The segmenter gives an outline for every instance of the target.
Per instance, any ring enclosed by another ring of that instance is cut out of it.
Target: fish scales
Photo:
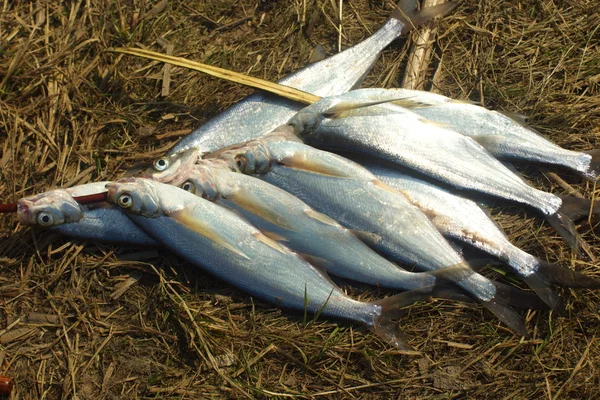
[[[394,89],[390,95],[400,100],[400,103],[423,117],[436,122],[448,124],[449,128],[462,134],[473,138],[489,152],[499,159],[535,162],[563,166],[574,170],[586,177],[592,179],[596,177],[595,171],[589,169],[592,158],[589,154],[564,149],[553,143],[529,127],[500,112],[490,110],[466,101],[455,100],[439,94],[416,90],[400,89]]]
[[[131,182],[109,184],[109,201],[116,202],[119,195],[126,193],[134,197],[133,203],[156,201],[152,206],[151,214],[145,216],[130,212],[126,213],[136,224],[158,241],[185,259],[248,293],[284,307],[302,310],[306,306],[308,312],[317,312],[323,308],[323,314],[362,322],[371,325],[379,311],[378,307],[350,299],[321,272],[283,246],[275,247],[257,238],[261,235],[260,231],[235,214],[222,207],[173,186],[153,181],[135,180]],[[189,226],[196,221],[219,236],[217,242],[208,235],[201,234]],[[146,193],[142,201],[141,191]],[[229,244],[224,246],[219,243]]]
[[[378,186],[376,177],[356,163],[334,154],[316,149],[298,142],[283,141],[279,135],[251,142],[246,159],[256,159],[257,164],[271,164],[271,168],[260,174],[261,178],[293,194],[315,209],[333,218],[348,228],[361,233],[361,238],[369,240],[369,244],[390,258],[426,270],[437,270],[442,268],[465,263],[440,234],[422,212],[408,202],[406,198],[394,191],[390,191]],[[472,274],[466,278],[461,287],[476,293],[477,297],[488,300],[495,295],[495,289],[492,283],[477,274]],[[227,161],[246,152],[243,148],[230,151],[225,150],[217,156]],[[319,166],[312,165],[313,171],[306,169],[312,163]],[[258,153],[268,158],[258,159]],[[323,172],[313,172],[321,167]],[[264,147],[262,153],[255,150]]]
[[[426,212],[436,227],[446,236],[471,245],[508,263],[519,275],[527,276],[537,271],[538,262],[535,257],[523,251],[510,243],[503,232],[484,210],[475,202],[428,182],[401,172],[377,162],[361,159],[361,164],[367,168],[385,183],[400,191],[415,205]]]
[[[106,192],[105,186],[109,182],[97,182],[69,188],[53,190],[37,195],[24,198],[18,201],[18,217],[21,222],[27,225],[39,225],[72,237],[89,240],[94,240],[140,246],[159,246],[156,242],[137,226],[119,209],[104,203],[93,205],[83,206],[77,203],[73,198],[74,197]],[[42,215],[50,218],[47,223],[42,223]]]
[[[459,2],[449,2],[415,11],[413,2],[401,1],[383,26],[372,35],[358,44],[330,57],[309,65],[277,82],[319,96],[326,96],[343,93],[359,85],[370,70],[384,48],[395,39],[419,25],[437,16],[445,14],[454,8]],[[303,104],[266,94],[255,94],[237,103],[204,124],[183,139],[170,150],[170,155],[190,148],[195,148],[204,153],[214,151],[229,145],[257,138],[272,131],[276,127],[284,123],[303,107]]]
[[[327,111],[333,107],[343,107],[344,102],[353,102],[358,103],[363,99],[372,100],[373,96],[369,89],[360,89],[343,95],[330,97],[305,108],[289,121],[296,127],[299,136],[308,144],[321,148],[353,152],[387,160],[417,171],[459,189],[473,191],[527,205],[537,209],[546,215],[554,215],[563,203],[560,198],[529,186],[492,156],[480,145],[470,138],[431,123],[409,110],[391,105],[376,105],[362,109],[354,109],[330,115]]]
[[[434,285],[437,281],[435,277],[426,273],[415,273],[409,272],[390,262],[372,250],[339,223],[309,207],[306,203],[284,190],[254,177],[233,172],[227,166],[212,160],[202,160],[191,167],[187,175],[182,172],[187,168],[176,162],[172,163],[179,172],[170,175],[168,169],[157,175],[175,177],[175,181],[166,183],[176,184],[197,195],[228,207],[242,215],[255,226],[280,240],[295,251],[319,258],[329,272],[340,277],[364,283],[397,289],[406,290]]]

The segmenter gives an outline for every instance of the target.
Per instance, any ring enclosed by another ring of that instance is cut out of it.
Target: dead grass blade
[[[202,72],[215,77],[242,84],[248,86],[264,90],[283,97],[306,104],[311,104],[321,99],[320,97],[289,87],[258,78],[251,77],[246,75],[221,68],[208,65],[192,61],[179,57],[166,55],[148,50],[132,48],[115,48],[107,50],[117,53],[127,54],[163,62],[197,71]]]

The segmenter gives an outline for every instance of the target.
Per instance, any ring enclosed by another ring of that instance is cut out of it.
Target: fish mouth
[[[22,199],[17,201],[17,216],[20,223],[26,225],[31,225],[32,223],[31,218],[30,207],[32,203],[26,200]]]
[[[115,198],[117,190],[116,185],[113,183],[109,183],[106,185],[107,193],[107,202],[114,204],[115,204]]]

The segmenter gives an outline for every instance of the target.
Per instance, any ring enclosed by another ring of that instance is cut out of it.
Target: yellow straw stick
[[[321,97],[293,88],[275,83],[262,79],[253,77],[240,73],[188,60],[184,58],[167,55],[152,51],[136,48],[113,48],[108,51],[136,56],[166,63],[202,72],[215,77],[238,83],[255,88],[264,90],[282,97],[307,104],[311,104],[321,99]]]

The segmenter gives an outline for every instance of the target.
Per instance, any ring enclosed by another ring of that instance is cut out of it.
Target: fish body
[[[482,146],[472,139],[427,120],[409,110],[392,105],[375,105],[363,108],[355,108],[363,102],[390,101],[380,94],[380,89],[362,89],[324,99],[305,108],[289,121],[306,143],[320,148],[353,152],[390,161],[431,177],[443,183],[461,190],[473,191],[533,207],[545,215],[554,215],[562,204],[561,198],[536,189],[528,185],[485,150]],[[393,98],[393,90],[389,95]]]
[[[472,138],[482,145],[488,152],[498,159],[541,163],[561,166],[572,169],[589,179],[597,178],[597,172],[592,165],[592,156],[588,154],[564,149],[548,140],[522,122],[514,119],[500,112],[493,111],[469,102],[452,99],[442,95],[423,91],[403,89],[395,89],[389,95],[400,100],[401,104],[423,117],[436,122],[447,124],[450,129]]]
[[[507,238],[501,229],[477,203],[436,185],[401,172],[391,167],[378,162],[361,159],[361,163],[385,183],[404,194],[411,203],[418,207],[428,216],[439,231],[446,237],[471,246],[501,260],[511,267],[512,271],[527,283],[551,308],[560,313],[564,313],[564,304],[558,295],[551,286],[552,282],[566,287],[574,282],[573,278],[563,279],[562,274],[575,275],[575,272],[561,272],[561,268],[550,265],[513,245]],[[586,281],[591,288],[599,283],[578,273],[579,282]]]
[[[318,211],[324,213],[355,232],[360,232],[361,238],[388,257],[425,270],[434,270],[465,263],[463,259],[455,252],[422,212],[408,202],[404,196],[383,184],[371,173],[359,165],[338,155],[315,149],[302,143],[288,140],[285,136],[274,135],[250,142],[245,146],[240,146],[214,154],[219,158],[241,168],[241,172],[255,175],[293,194]],[[493,283],[473,273],[466,279],[473,279],[474,290],[481,299],[488,300],[495,295]]]
[[[364,283],[402,290],[407,290],[435,285],[436,277],[426,273],[412,273],[400,268],[372,250],[336,221],[316,211],[299,199],[286,191],[259,179],[251,176],[233,172],[227,166],[212,160],[200,160],[189,173],[183,182],[168,182],[182,187],[186,190],[231,209],[240,214],[270,237],[277,238],[293,250],[311,256],[310,261],[320,261],[327,271],[340,277]]]
[[[448,3],[415,12],[411,7],[402,7],[402,11],[395,10],[385,24],[371,36],[360,43],[333,56],[312,64],[282,79],[278,83],[320,96],[327,96],[345,92],[360,84],[373,65],[383,49],[392,41],[415,26],[454,8],[455,4]],[[201,126],[184,138],[170,150],[170,155],[190,148],[197,148],[201,153],[214,151],[229,145],[257,138],[272,131],[276,127],[284,123],[303,107],[302,104],[267,94],[254,94],[239,102]],[[406,16],[411,20],[407,21]]]
[[[425,180],[420,179],[378,162],[370,160],[360,159],[361,164],[374,174],[379,179],[405,195],[408,200],[424,212],[431,220],[439,231],[445,236],[470,245],[498,258],[510,265],[519,276],[528,276],[535,272],[538,264],[537,259],[512,245],[498,226],[482,208],[475,202]]]
[[[227,162],[241,172],[255,175],[293,194],[318,211],[329,216],[360,235],[361,239],[393,261],[401,261],[422,270],[437,271],[451,268],[453,272],[446,278],[474,297],[514,330],[526,336],[526,331],[521,317],[497,296],[497,286],[488,279],[474,272],[442,236],[423,213],[398,192],[383,183],[367,170],[359,165],[338,155],[313,148],[302,143],[290,133],[293,129],[290,125],[286,125],[272,135],[240,145],[236,145],[211,155]]]
[[[24,198],[18,201],[18,217],[21,223],[28,225],[35,225],[48,228],[66,235],[81,239],[101,241],[140,246],[158,246],[157,242],[150,237],[133,223],[121,210],[105,203],[91,206],[83,206],[76,202],[73,197],[105,192],[105,187],[108,182],[97,182],[65,189],[59,189],[48,191],[38,195]]]
[[[350,320],[364,324],[397,346],[399,339],[387,327],[383,328],[389,317],[396,316],[396,307],[405,304],[402,299],[415,299],[424,297],[407,292],[391,298],[373,302],[362,302],[354,300],[343,293],[327,276],[284,246],[267,238],[256,228],[234,213],[218,205],[173,186],[154,181],[141,179],[131,179],[106,185],[109,190],[108,201],[121,207],[134,222],[162,244],[190,262],[252,295],[284,307]],[[427,296],[431,291],[424,290],[420,292]]]

